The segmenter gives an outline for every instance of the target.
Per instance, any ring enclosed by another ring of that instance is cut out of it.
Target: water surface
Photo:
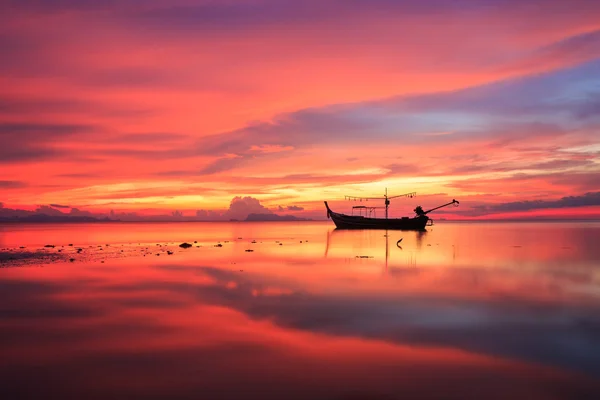
[[[440,398],[593,398],[600,388],[600,223],[438,223],[427,232],[337,231],[325,222],[267,223],[148,223],[0,225],[0,374],[0,393],[5,398],[32,396],[75,398],[237,398],[250,395],[263,398],[384,399],[413,397]],[[187,250],[177,247],[184,240],[194,245]]]

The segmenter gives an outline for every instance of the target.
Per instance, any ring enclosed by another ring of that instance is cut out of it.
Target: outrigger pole
[[[406,197],[411,198],[416,196],[416,192],[411,192],[399,195],[393,196],[388,196],[387,192],[387,188],[385,188],[385,193],[383,197],[385,201],[385,219],[388,219],[388,208],[390,204],[390,199],[401,197]],[[366,197],[348,196],[344,196],[346,200],[362,201],[363,200],[367,201],[370,200],[381,200],[381,197]]]
[[[420,206],[419,206],[414,210],[417,215],[420,216],[424,216],[433,211],[447,206],[452,205],[458,206],[460,202],[454,199],[450,202],[442,205],[431,209],[427,211],[423,211],[422,207]]]

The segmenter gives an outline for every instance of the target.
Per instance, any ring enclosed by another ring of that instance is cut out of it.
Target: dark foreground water
[[[598,398],[600,391],[600,223],[440,223],[424,233],[384,231],[333,231],[330,223],[215,223],[39,225],[0,225],[0,399],[41,398],[341,399],[460,398],[497,399],[529,399]],[[176,246],[185,240],[194,246],[184,250]]]

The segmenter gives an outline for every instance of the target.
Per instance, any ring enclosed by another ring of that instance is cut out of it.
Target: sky
[[[238,209],[324,219],[323,199],[340,211],[350,211],[343,195],[372,196],[417,192],[417,198],[393,200],[391,216],[408,215],[417,204],[427,209],[456,198],[462,204],[441,214],[448,218],[511,218],[515,217],[600,218],[600,2],[593,0],[556,1],[470,0],[304,0],[218,0],[0,0],[0,210],[37,210],[62,213],[133,216],[166,215],[175,218],[217,219],[231,217]]]

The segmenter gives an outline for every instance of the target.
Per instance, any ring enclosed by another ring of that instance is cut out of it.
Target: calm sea
[[[149,398],[376,399],[415,398],[542,399],[595,398],[600,392],[600,222],[523,223],[438,223],[425,233],[388,231],[336,231],[330,222],[258,223],[141,223],[0,225],[0,395],[2,399],[31,398]],[[177,246],[184,241],[193,245],[186,250]]]

